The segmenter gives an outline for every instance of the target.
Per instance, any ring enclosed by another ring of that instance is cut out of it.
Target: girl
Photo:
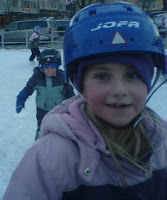
[[[120,2],[109,4],[96,4],[85,8],[75,15],[71,21],[64,38],[64,58],[66,75],[77,90],[79,94],[56,107],[44,117],[41,127],[42,137],[26,153],[23,159],[14,173],[4,196],[3,200],[15,199],[20,200],[29,199],[34,200],[38,199],[43,200],[47,199],[52,200],[109,200],[113,199],[126,200],[167,200],[167,122],[160,118],[156,113],[146,106],[147,97],[152,88],[152,83],[156,81],[160,73],[165,71],[165,56],[162,42],[153,23],[147,15],[135,5]],[[153,82],[154,67],[157,68],[157,76]]]

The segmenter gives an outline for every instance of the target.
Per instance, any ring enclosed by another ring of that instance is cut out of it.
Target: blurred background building
[[[95,3],[107,3],[116,2],[119,0],[0,0],[0,27],[3,27],[14,21],[29,19],[35,19],[43,17],[52,17],[55,19],[69,19],[78,11],[88,5]],[[146,11],[161,10],[163,9],[163,1],[166,1],[164,0],[125,0],[124,2],[134,3]]]

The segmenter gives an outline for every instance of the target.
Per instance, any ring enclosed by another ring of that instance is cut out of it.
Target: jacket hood
[[[62,104],[53,108],[49,113],[47,113],[43,119],[41,126],[41,138],[49,133],[54,133],[62,135],[62,136],[74,141],[79,141],[79,140],[87,144],[88,140],[90,145],[95,145],[97,141],[97,140],[101,140],[97,142],[104,147],[105,145],[100,133],[98,131],[94,125],[92,124],[83,111],[85,105],[85,101],[81,98],[78,96],[73,96],[73,97],[62,102]]]
[[[38,76],[42,76],[41,77],[45,76],[43,72],[38,68],[40,67],[35,67],[33,70],[34,74]]]

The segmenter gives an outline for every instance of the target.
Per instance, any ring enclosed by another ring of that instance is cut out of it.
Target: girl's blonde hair
[[[142,123],[141,123],[136,127],[130,127],[120,133],[116,134],[112,134],[112,130],[113,130],[110,124],[104,121],[95,115],[88,105],[86,105],[85,110],[87,114],[93,121],[95,125],[98,129],[102,135],[106,145],[117,166],[119,170],[123,185],[127,187],[127,184],[125,174],[121,165],[119,161],[119,157],[120,158],[136,166],[146,173],[148,172],[147,169],[148,166],[146,157],[153,151],[151,142],[147,137],[145,133],[145,130]]]

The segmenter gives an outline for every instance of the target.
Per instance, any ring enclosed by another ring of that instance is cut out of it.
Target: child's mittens
[[[22,108],[26,107],[25,106],[23,101],[21,100],[17,100],[16,103],[16,112],[19,113],[21,112]]]

